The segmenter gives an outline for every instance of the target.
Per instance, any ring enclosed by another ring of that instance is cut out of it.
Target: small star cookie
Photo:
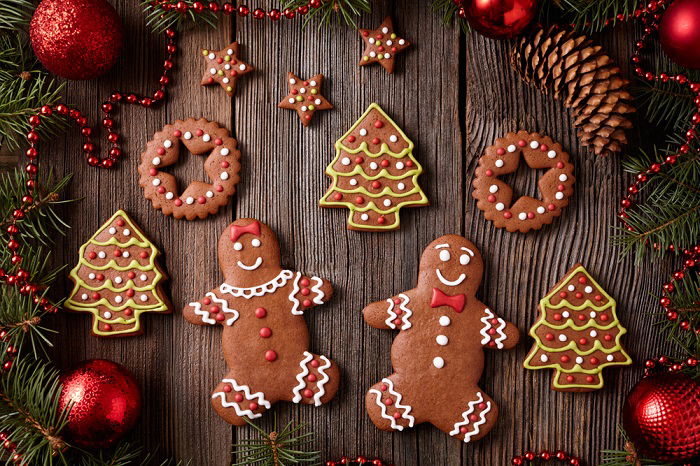
[[[207,69],[202,78],[201,85],[205,86],[217,83],[224,89],[229,97],[234,95],[236,88],[236,82],[239,77],[250,72],[254,71],[254,67],[239,58],[239,45],[236,41],[221,50],[217,51],[202,49],[202,54],[207,62]]]
[[[294,74],[290,72],[288,78],[289,93],[277,106],[281,108],[296,110],[303,125],[308,126],[313,115],[316,111],[332,109],[333,105],[324,97],[321,95],[320,90],[323,80],[323,74],[318,74],[307,80],[301,79]]]
[[[409,42],[395,34],[391,17],[386,17],[380,26],[376,30],[360,29],[359,31],[366,45],[366,48],[360,61],[358,66],[363,66],[375,63],[379,63],[385,68],[388,73],[393,73],[395,61],[395,56],[410,46]]]

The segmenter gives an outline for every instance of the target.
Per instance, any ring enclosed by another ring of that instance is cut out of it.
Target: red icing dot
[[[122,253],[120,250],[116,249],[113,251],[113,255],[116,257],[121,257]]]
[[[576,292],[575,295],[575,297],[579,299],[583,297],[583,294],[580,292]]]
[[[222,139],[218,138],[217,137],[214,141],[216,145],[222,145],[223,143]]]
[[[571,375],[570,375],[566,377],[567,382],[572,382],[574,381],[574,377]]]
[[[387,385],[383,384],[380,386],[380,390],[382,391],[386,391],[388,389]]]
[[[221,313],[215,315],[215,320],[220,322],[224,320],[225,319],[225,315]]]
[[[214,305],[210,307],[209,310],[210,313],[215,314],[220,312],[220,310],[219,306],[215,305]]]
[[[112,330],[112,326],[109,324],[104,324],[104,330],[106,331],[110,331]]]
[[[308,115],[304,115],[304,117],[306,120],[310,120],[311,118],[311,114],[306,114]]]
[[[565,355],[562,355],[560,359],[562,363],[566,363],[569,362],[570,359],[569,356]]]
[[[389,166],[389,161],[387,160],[382,160],[380,163],[381,166],[386,168],[387,167]]]
[[[613,339],[612,335],[608,334],[607,333],[604,337],[604,340],[607,341],[611,341]]]
[[[315,368],[319,367],[319,363],[318,360],[315,359],[310,362],[310,365]]]
[[[272,334],[272,333],[271,329],[267,327],[264,327],[260,329],[259,333],[260,337],[265,338],[269,338]]]
[[[560,298],[562,298],[563,299],[567,297],[567,295],[566,291],[561,291],[559,294]]]
[[[381,187],[381,183],[379,181],[375,180],[376,181],[373,181],[371,185],[373,187],[371,188],[377,189]]]
[[[585,276],[581,276],[578,278],[578,282],[582,284],[584,284],[588,281],[587,280]]]
[[[267,350],[265,353],[265,359],[270,362],[272,362],[276,360],[277,358],[277,353],[273,350]]]
[[[181,206],[183,202],[182,201],[181,199],[176,199],[174,202],[175,205],[179,207],[180,206]]]
[[[471,422],[475,422],[479,419],[477,415],[475,414],[471,414],[470,416],[469,414],[469,419]]]
[[[374,138],[373,138],[371,142],[373,143],[371,144],[375,144],[375,145],[380,143],[380,139],[376,137]]]
[[[295,95],[298,94],[298,90],[297,89],[293,89],[291,92],[291,94]]]
[[[377,223],[379,224],[383,224],[387,221],[386,220],[384,216],[380,216],[377,220]]]
[[[595,295],[594,300],[597,301],[602,301],[603,297],[600,295]]]
[[[204,133],[202,129],[197,129],[196,131],[196,135],[198,136],[202,136]]]
[[[239,403],[243,401],[244,398],[242,394],[238,393],[234,395],[234,400]]]
[[[165,189],[163,186],[159,186],[161,187],[158,187],[157,192],[160,194],[164,194],[166,190]]]
[[[491,194],[487,198],[488,201],[494,203],[492,202],[496,202],[496,198],[495,196]]]
[[[206,305],[210,305],[212,301],[211,300],[209,297],[205,297],[202,301],[203,304]]]
[[[594,365],[596,365],[600,362],[599,361],[596,357],[591,357],[590,359],[590,363]]]
[[[374,122],[375,129],[376,128],[382,128],[384,125],[382,121],[378,120]]]
[[[527,218],[529,219],[533,219],[535,216],[534,212],[528,212],[527,214]]]
[[[497,150],[497,154],[500,155],[504,155],[505,153],[505,149],[503,148],[498,148]]]
[[[489,347],[495,347],[496,345],[494,341],[490,341],[488,344]]]
[[[401,303],[401,300],[398,298],[394,298],[394,300],[393,300],[396,305],[397,303],[397,305]]]
[[[545,152],[549,149],[547,145],[545,144],[541,144],[540,147],[541,151]]]
[[[222,161],[220,165],[223,168],[228,168],[230,166],[229,162],[225,161]]]
[[[313,396],[313,391],[309,389],[305,389],[303,392],[303,396],[306,398],[312,398]]]
[[[258,318],[262,318],[266,317],[267,313],[266,309],[261,307],[260,307],[255,310],[255,316]]]
[[[521,140],[518,141],[518,145],[521,147],[523,147],[527,144],[526,141],[521,139]]]
[[[362,34],[364,37],[368,37],[369,36],[369,32],[367,31],[363,31]]]
[[[124,314],[127,316],[131,316],[133,313],[132,309],[128,308],[124,310]]]
[[[211,84],[215,81],[214,80],[212,77],[208,77],[207,80],[208,83]]]
[[[143,252],[139,252],[141,253],[139,254],[141,258],[145,258],[144,259],[148,257],[148,252],[144,251],[141,251]]]
[[[603,315],[599,315],[601,316],[599,317],[602,322],[604,322],[608,321],[609,318],[607,314],[601,314]]]
[[[466,426],[462,426],[461,428],[460,426],[460,433],[465,434],[468,432],[468,428]]]
[[[98,256],[97,255],[94,251],[90,251],[92,252],[89,252],[88,256],[90,259],[94,259]]]
[[[219,57],[216,60],[216,61],[218,64],[222,64],[223,62],[223,58]]]
[[[130,289],[126,291],[126,295],[129,297],[133,297],[135,293],[133,289]]]
[[[255,411],[259,407],[258,403],[254,402],[252,402],[249,404],[249,408],[251,411]]]
[[[394,419],[400,419],[401,417],[401,413],[397,411],[392,415]]]
[[[304,287],[308,286],[310,283],[309,279],[305,277],[300,280],[299,284]]]
[[[382,39],[383,37],[383,35],[381,34],[377,34],[376,37],[378,39]]]
[[[356,139],[354,135],[349,135],[346,140],[347,140],[347,142],[351,143],[355,142]]]
[[[305,296],[308,296],[310,293],[310,289],[308,288],[302,288],[300,291],[301,294]]]
[[[403,310],[399,308],[397,309],[395,309],[394,312],[398,315],[399,315],[403,314]]]
[[[490,328],[487,333],[490,335],[492,335],[496,334],[496,329],[494,328]]]
[[[586,377],[586,381],[590,383],[592,383],[594,381],[594,377],[589,375],[589,376]]]
[[[223,387],[223,391],[227,393],[230,393],[232,390],[232,386],[231,388],[230,384],[225,384]]]
[[[224,188],[223,187],[222,185],[218,184],[214,186],[216,191],[218,192],[222,192]]]
[[[553,315],[553,319],[556,321],[560,321],[562,319],[562,315],[558,313],[557,313]]]
[[[413,167],[414,165],[413,161],[409,160],[404,164],[408,167]]]
[[[182,136],[182,132],[180,130],[176,130],[173,132],[173,136],[175,137],[179,137],[178,138]]]
[[[120,227],[125,225],[125,221],[121,218],[117,220],[116,223],[117,226],[121,226]]]
[[[588,342],[589,341],[585,338],[580,338],[579,340],[579,344],[584,345],[586,345]]]
[[[307,380],[310,382],[316,382],[317,380],[317,378],[315,374],[310,374],[307,376]]]
[[[565,187],[563,186],[565,185],[559,184],[557,188],[559,192],[560,191],[564,191]]]
[[[579,320],[582,321],[586,320],[586,316],[583,314],[579,314],[578,317]]]
[[[95,291],[92,295],[92,299],[96,300],[100,299],[101,296],[100,293],[96,292]]]
[[[333,197],[336,201],[340,201],[342,198],[342,194],[340,193],[335,193]]]
[[[496,318],[492,319],[490,320],[492,321],[490,321],[492,325],[496,325],[499,324],[499,320]]]
[[[545,339],[549,341],[555,340],[554,339],[554,335],[550,333],[548,333],[545,335]]]
[[[477,405],[478,409],[482,410],[486,408],[486,404],[482,402]]]
[[[151,168],[149,171],[150,175],[152,176],[156,176],[158,174],[158,170],[155,168]]]
[[[383,52],[385,50],[384,46],[379,46],[378,49],[378,51]],[[377,123],[378,122],[375,122],[375,127]]]
[[[200,196],[197,200],[198,203],[201,204],[205,204],[206,202],[206,198],[204,196]]]
[[[504,218],[508,219],[512,218],[512,213],[510,212],[504,212],[504,215],[503,213]]]
[[[158,148],[157,151],[158,155],[164,155],[165,153],[165,149],[163,148]]]
[[[396,53],[397,52],[397,48],[395,47],[393,47],[391,48],[392,52]]]
[[[105,277],[104,276],[103,274],[99,273],[96,275],[96,279],[99,281],[103,281]]]
[[[385,405],[391,405],[393,404],[393,400],[390,398],[385,398],[383,401]]]
[[[135,272],[131,271],[129,273],[128,271],[127,277],[131,279],[135,278]]]
[[[355,158],[355,163],[360,164],[365,160],[361,157],[359,156]]]
[[[358,204],[360,204],[364,203],[364,198],[360,196],[358,196],[355,198],[355,202]]]
[[[487,169],[485,173],[487,177],[488,176],[489,177],[493,176],[493,171],[491,169]]]
[[[553,204],[549,204],[547,207],[548,210],[550,211],[554,211],[556,208],[557,207]]]
[[[562,169],[564,168],[564,163],[560,161],[559,161],[556,166],[557,168]]]
[[[230,74],[232,77],[236,77],[237,76],[237,72],[236,70],[232,70],[230,73]]]
[[[309,300],[307,299],[302,302],[303,306],[307,307],[311,306],[312,302]]]

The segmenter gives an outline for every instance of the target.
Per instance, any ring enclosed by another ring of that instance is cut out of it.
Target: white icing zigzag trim
[[[245,400],[251,400],[255,401],[260,405],[268,409],[271,407],[270,403],[264,398],[264,394],[261,392],[251,393],[250,388],[246,385],[238,385],[234,379],[223,379],[222,382],[231,384],[236,391],[242,391],[244,395]],[[242,410],[236,402],[228,402],[226,399],[226,392],[217,392],[212,395],[212,399],[220,397],[222,406],[226,408],[234,407],[235,411],[238,416],[245,416],[252,420],[262,416],[262,413],[253,413],[253,411],[249,409]]]
[[[321,279],[317,277],[312,277],[312,281],[313,280],[317,281],[317,284],[311,287],[311,291],[316,293],[316,295],[313,299],[313,302],[317,304],[323,304],[323,299],[325,296],[324,292],[320,289],[323,283],[322,279]]]
[[[209,297],[214,302],[220,305],[222,310],[226,314],[232,314],[234,315],[225,322],[229,327],[238,319],[239,315],[238,311],[235,310],[228,307],[228,303],[224,299],[218,298],[213,292],[208,292],[205,296]],[[194,313],[202,317],[202,321],[211,325],[215,325],[217,321],[211,318],[209,312],[203,309],[201,303],[197,302],[189,303],[194,309]]]
[[[480,333],[483,337],[481,343],[483,345],[487,343],[491,340],[491,336],[487,333],[489,329],[493,327],[490,321],[495,318],[494,313],[490,311],[487,307],[484,311],[486,315],[480,319],[484,326],[480,331]],[[508,337],[501,331],[506,327],[506,323],[502,318],[497,318],[499,325],[496,329],[499,336],[494,340],[498,349],[502,349],[504,346],[502,342]]]
[[[401,417],[409,421],[409,427],[413,427],[415,420],[414,416],[410,416],[411,406],[401,404],[402,395],[394,390],[393,383],[389,378],[382,379],[382,383],[386,384],[388,388],[388,393],[396,397],[394,404],[397,410],[404,410]],[[370,389],[369,392],[376,395],[376,404],[381,408],[381,416],[385,419],[390,420],[392,429],[403,431],[404,426],[397,424],[393,416],[389,416],[386,411],[386,407],[382,400],[382,393],[376,389]]]
[[[463,421],[460,421],[454,424],[454,428],[450,433],[451,437],[460,434],[460,428],[469,424],[468,416],[473,412],[476,406],[484,401],[481,392],[477,392],[477,400],[471,401],[468,404],[468,409],[464,412],[462,414]],[[470,442],[471,437],[479,433],[481,424],[482,426],[486,421],[486,415],[491,409],[491,402],[486,402],[486,408],[480,413],[480,417],[472,426],[472,431],[465,434],[464,441],[466,443]]]
[[[320,398],[325,394],[325,389],[322,387],[329,381],[329,377],[326,373],[325,370],[329,368],[331,364],[330,360],[324,356],[320,356],[320,358],[326,365],[319,366],[318,370],[322,377],[317,383],[317,388],[318,392],[313,397],[315,406],[321,406]]]
[[[246,299],[275,292],[279,288],[285,286],[288,281],[294,276],[293,272],[286,270],[282,270],[278,276],[268,282],[258,286],[250,288],[243,288],[235,287],[227,283],[221,284],[220,289],[222,293],[227,293],[232,295],[235,297],[242,297]]]
[[[300,304],[298,299],[296,299],[296,295],[300,289],[298,283],[301,277],[301,272],[297,272],[294,280],[293,287],[292,291],[289,296],[289,300],[294,304],[290,312],[294,315],[303,315],[304,310],[298,310],[299,304]]]
[[[294,387],[292,391],[294,395],[292,402],[298,403],[301,401],[302,397],[300,393],[303,388],[305,387],[306,383],[303,379],[310,373],[306,365],[313,359],[313,355],[305,350],[304,357],[299,364],[302,370],[296,377],[298,384]]]
[[[403,311],[401,315],[401,319],[403,323],[400,330],[405,330],[411,327],[412,324],[410,323],[409,319],[413,312],[405,306],[411,301],[408,296],[402,293],[398,295],[401,299],[401,303],[399,304],[399,308]],[[394,321],[398,316],[393,310],[395,304],[393,300],[390,298],[386,300],[389,304],[389,308],[387,310],[389,317],[385,321],[388,327],[392,329],[396,329],[396,325]]]

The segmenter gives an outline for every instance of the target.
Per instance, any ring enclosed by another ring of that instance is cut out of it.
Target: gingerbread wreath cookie
[[[223,49],[219,51],[215,51],[202,49],[202,54],[206,61],[207,69],[202,78],[201,85],[206,86],[218,83],[225,91],[230,98],[235,94],[237,80],[243,75],[254,71],[254,67],[240,59],[239,54],[239,43],[233,42]]]
[[[391,17],[387,16],[379,27],[376,30],[364,29],[359,30],[361,36],[366,45],[366,48],[359,63],[360,67],[375,63],[379,63],[389,74],[393,73],[395,64],[396,55],[402,52],[411,45],[409,42],[395,33]]]
[[[196,120],[191,118],[186,120],[176,120],[173,124],[167,125],[148,142],[146,149],[142,154],[138,171],[141,176],[139,182],[144,189],[145,197],[150,200],[155,208],[161,210],[166,215],[192,220],[196,218],[202,219],[216,212],[228,203],[229,198],[234,192],[239,181],[240,161],[240,153],[237,149],[237,141],[223,128],[217,123],[202,119]],[[174,176],[161,170],[165,167],[176,164],[179,158],[180,142],[194,155],[198,156],[208,154],[203,166],[211,182],[192,181],[181,194]]]
[[[543,225],[552,223],[553,219],[561,214],[562,208],[568,205],[571,196],[575,179],[573,175],[574,168],[562,146],[548,137],[524,131],[519,131],[498,139],[495,144],[487,148],[481,158],[475,172],[473,197],[477,200],[477,207],[484,212],[485,219],[493,221],[496,228],[505,228],[511,232],[519,231],[524,232],[540,229]],[[515,172],[518,167],[521,155],[529,167],[535,169],[548,169],[538,181],[541,199],[523,196],[512,203],[513,189],[497,177]]]
[[[70,311],[91,313],[93,317],[92,333],[97,336],[108,337],[132,336],[142,333],[140,314],[151,312],[165,314],[171,313],[172,306],[162,287],[167,276],[156,260],[159,252],[140,229],[123,210],[118,210],[80,249],[80,261],[69,274],[75,285],[64,307]]]
[[[246,218],[234,221],[221,235],[218,245],[219,262],[224,275],[224,282],[196,302],[190,303],[183,311],[184,317],[192,323],[199,325],[221,325],[223,329],[222,345],[229,372],[214,390],[212,401],[215,410],[226,421],[235,425],[245,425],[245,419],[257,419],[278,400],[319,406],[333,398],[338,388],[340,375],[338,366],[325,356],[311,353],[309,349],[309,333],[303,314],[313,307],[327,302],[333,293],[330,281],[281,268],[279,243],[270,228],[257,220]]]
[[[295,110],[299,117],[303,126],[308,126],[312,118],[316,111],[332,109],[333,105],[319,92],[324,78],[323,74],[318,74],[307,80],[302,79],[290,72],[287,79],[289,90],[288,94],[278,105],[279,108]]]
[[[387,299],[368,305],[363,311],[365,321],[374,328],[399,330],[391,349],[391,360],[395,372],[370,388],[366,395],[366,408],[373,423],[382,430],[402,430],[428,421],[444,432],[466,443],[482,438],[494,427],[498,414],[498,405],[477,386],[484,364],[483,349],[511,349],[519,341],[519,331],[514,325],[500,318],[489,308],[475,297],[483,272],[482,258],[475,246],[465,238],[457,235],[445,235],[430,243],[421,256],[417,286]]]
[[[524,367],[528,369],[554,369],[555,373],[551,382],[552,390],[582,392],[603,388],[602,369],[608,366],[631,364],[631,360],[620,343],[621,337],[626,333],[615,313],[616,302],[600,286],[585,269],[581,264],[576,264],[552,289],[540,302],[538,308],[541,316],[530,330],[530,335],[535,339],[535,343],[525,361]]]

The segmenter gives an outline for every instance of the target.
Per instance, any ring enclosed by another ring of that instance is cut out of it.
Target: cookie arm
[[[296,271],[292,284],[292,289],[288,297],[292,305],[291,313],[295,315],[302,315],[305,310],[311,307],[322,304],[330,300],[333,293],[332,285],[330,281],[313,276],[306,276]]]
[[[520,333],[517,327],[513,324],[499,317],[489,308],[485,308],[480,319],[480,327],[481,343],[485,348],[498,349],[510,349],[517,345],[520,337]]]
[[[363,309],[363,315],[365,320],[370,326],[380,329],[394,329],[405,330],[411,327],[410,318],[414,312],[409,307],[411,299],[407,293],[401,293],[383,301],[379,301],[371,304]]]
[[[220,324],[230,326],[238,319],[239,315],[238,311],[229,307],[229,303],[222,296],[218,288],[209,292],[202,298],[198,301],[189,303],[183,310],[183,316],[191,323],[198,325],[213,325]]]

